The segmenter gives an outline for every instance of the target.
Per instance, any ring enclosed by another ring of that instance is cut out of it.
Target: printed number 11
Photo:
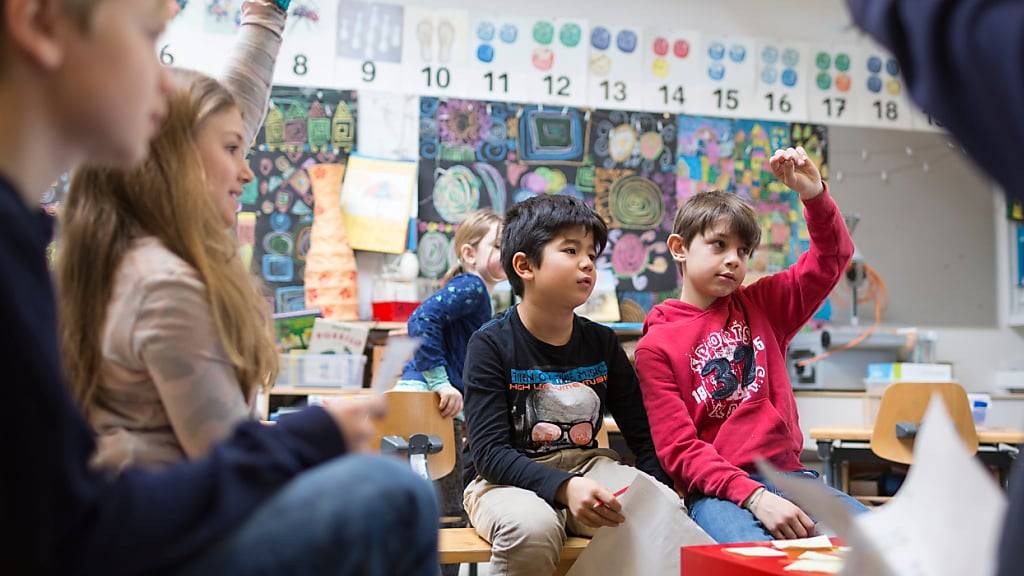
[[[508,93],[509,89],[509,80],[507,72],[496,76],[493,72],[487,72],[484,77],[488,84],[488,91],[495,92],[496,85],[500,83],[501,84],[503,93]]]

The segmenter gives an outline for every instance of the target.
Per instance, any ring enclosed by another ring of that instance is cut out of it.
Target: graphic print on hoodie
[[[734,412],[741,402],[755,394],[762,388],[766,374],[763,355],[765,347],[762,338],[756,338],[752,341],[749,327],[738,321],[733,321],[728,329],[711,332],[695,347],[690,356],[690,364],[696,385],[692,393],[696,404],[707,403],[707,412],[710,418],[726,419]],[[758,352],[762,355],[760,367],[757,361]]]

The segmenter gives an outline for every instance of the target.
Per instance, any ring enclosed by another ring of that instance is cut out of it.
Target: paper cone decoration
[[[314,217],[305,267],[305,301],[308,308],[319,308],[325,318],[336,320],[358,320],[356,268],[355,258],[346,233],[340,205],[340,194],[345,164],[318,164],[308,170],[314,198]]]

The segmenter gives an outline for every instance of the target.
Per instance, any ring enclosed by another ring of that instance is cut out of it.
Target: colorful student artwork
[[[676,116],[634,112],[597,110],[592,114],[591,149],[594,166],[594,207],[610,227],[608,245],[599,263],[600,267],[613,273],[619,281],[617,287],[619,291],[654,291],[671,289],[677,285],[677,274],[666,245],[676,205],[676,181],[675,172],[677,137]]]
[[[342,0],[338,6],[337,43],[336,48],[338,57],[356,60],[395,63],[401,62],[403,45],[403,6],[395,4],[374,3]]]
[[[321,310],[324,318],[332,320],[358,320],[357,283],[357,271],[354,253],[349,240],[341,207],[341,191],[346,165],[337,162],[313,165],[309,170],[310,182],[315,201],[314,215],[304,274],[305,303],[310,308]]]
[[[679,127],[677,191],[680,202],[698,192],[715,189],[736,193],[752,204],[758,213],[762,231],[762,242],[750,264],[751,278],[780,271],[795,262],[802,249],[801,240],[807,237],[798,195],[776,180],[770,169],[768,162],[775,149],[802,144],[827,177],[828,171],[826,129],[821,126],[750,120],[733,120],[679,116]]]
[[[499,102],[421,98],[418,247],[421,275],[438,278],[448,267],[451,254],[448,244],[459,223],[472,211],[486,207],[503,214],[511,203],[539,194],[568,193],[583,197],[576,184],[582,184],[584,191],[593,192],[593,170],[581,168],[589,162],[588,149],[589,117],[576,108],[526,106]],[[589,174],[581,177],[577,173],[585,171]]]
[[[416,162],[373,159],[361,156],[355,156],[349,159],[347,171],[341,193],[341,207],[349,242],[353,249],[397,254],[401,254],[406,248],[411,209],[416,187]]]
[[[270,110],[249,159],[255,179],[243,188],[242,207],[236,226],[243,256],[251,257],[251,266],[270,291],[276,312],[289,312],[306,309],[303,281],[310,243],[315,205],[310,169],[320,164],[344,163],[355,144],[356,97],[354,92],[280,86],[272,89]]]

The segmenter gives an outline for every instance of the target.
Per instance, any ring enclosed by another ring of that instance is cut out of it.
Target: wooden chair
[[[372,442],[371,447],[375,452],[379,452],[382,437],[392,435],[401,436],[407,439],[414,434],[423,434],[437,436],[442,440],[443,446],[439,453],[429,455],[427,459],[431,479],[436,480],[451,473],[455,466],[456,450],[452,418],[442,418],[438,406],[438,397],[434,392],[422,391],[392,391],[383,394],[387,404],[387,414],[375,422],[376,436]]]
[[[977,452],[979,442],[967,396],[962,386],[954,383],[895,383],[886,388],[881,401],[870,442],[871,450],[880,458],[905,464],[912,464],[914,437],[933,395],[938,394],[942,397],[957,431],[967,448],[972,454]]]

